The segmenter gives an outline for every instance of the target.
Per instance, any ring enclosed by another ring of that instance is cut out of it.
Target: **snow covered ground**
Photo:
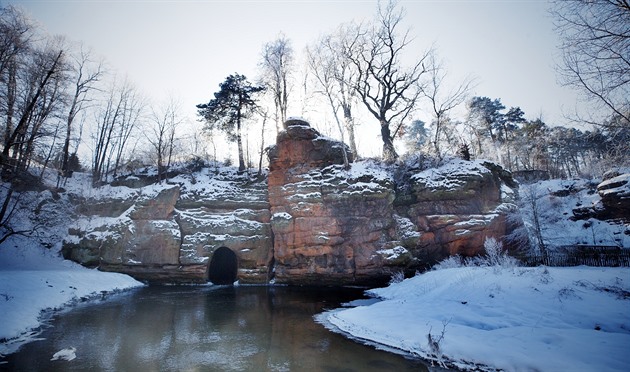
[[[0,250],[0,337],[0,364],[3,355],[14,352],[22,345],[37,338],[41,326],[43,311],[47,309],[59,309],[83,298],[99,296],[106,292],[118,291],[144,285],[130,277],[122,274],[102,272],[88,269],[60,258],[55,251],[35,245],[32,240],[18,235],[5,242]]]
[[[487,266],[449,268],[430,271],[387,287],[367,291],[383,300],[372,304],[328,312],[320,315],[317,319],[330,328],[356,339],[394,349],[433,361],[437,365],[454,366],[465,369],[524,371],[628,371],[630,361],[630,268],[599,268],[585,267],[563,268],[539,267],[534,268]]]
[[[606,245],[630,248],[630,225],[612,221],[607,221],[590,218],[583,220],[572,220],[573,210],[575,208],[601,205],[601,197],[595,190],[599,180],[576,179],[572,180],[555,180],[542,181],[532,184],[522,184],[519,189],[521,200],[521,211],[523,218],[529,229],[529,233],[534,243],[533,208],[536,208],[541,224],[541,234],[548,250],[554,251],[563,246],[579,244],[592,245]],[[532,198],[535,201],[532,206]],[[626,188],[630,187],[627,183]]]
[[[386,346],[442,364],[464,368],[555,371],[576,370],[609,371],[628,370],[630,360],[630,268],[549,268],[487,267],[447,268],[431,271],[388,287],[369,291],[383,301],[354,303],[356,307],[322,314],[318,319],[331,328],[358,339]],[[67,194],[98,198],[105,197],[123,198],[139,192],[130,188],[105,186],[93,189],[86,174],[77,174],[57,201],[51,192],[26,193],[15,216],[16,226],[33,228],[36,213],[45,228],[32,237],[12,236],[0,246],[0,355],[14,352],[21,345],[36,338],[41,325],[43,310],[60,308],[84,298],[143,285],[127,276],[87,269],[59,257],[60,244],[74,220]],[[571,222],[572,209],[584,205],[596,205],[600,199],[587,180],[552,180],[521,188],[521,196],[535,198],[542,222],[542,236],[550,248],[573,244],[606,244],[628,247],[628,226],[591,219]],[[202,193],[233,192],[218,180],[209,185],[206,180],[210,178],[207,171],[196,176],[205,181],[200,183],[182,176],[176,179],[184,191]],[[357,173],[381,171],[365,164],[352,168]],[[531,208],[524,203],[523,215],[531,230]],[[557,190],[571,190],[566,196],[558,196]],[[165,186],[156,186],[145,192],[157,192]]]

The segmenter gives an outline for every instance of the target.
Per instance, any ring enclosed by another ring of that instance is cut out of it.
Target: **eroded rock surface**
[[[306,123],[298,122],[288,126],[278,137],[276,146],[270,153],[269,196],[274,237],[275,278],[277,282],[308,284],[368,284],[382,282],[388,279],[394,271],[403,270],[413,272],[450,255],[459,254],[468,256],[483,253],[483,242],[488,237],[502,238],[507,232],[506,216],[514,207],[508,200],[513,190],[505,184],[516,187],[509,174],[494,164],[462,161],[450,163],[443,167],[407,175],[403,184],[394,183],[392,172],[379,165],[367,163],[355,164],[348,170],[342,169],[340,154],[343,144],[323,137]]]
[[[516,184],[507,172],[493,163],[477,161],[454,160],[441,167],[424,170],[410,175],[404,184],[400,184],[398,196],[395,202],[397,212],[402,218],[407,218],[420,234],[414,246],[409,248],[413,251],[414,256],[428,263],[434,263],[448,256],[457,254],[467,256],[482,254],[484,241],[489,237],[500,239],[515,227],[508,224],[507,215],[515,210],[514,199]]]
[[[452,161],[441,167],[423,170],[400,165],[385,166],[371,161],[354,162],[348,170],[343,167],[344,150],[350,163],[354,156],[345,144],[323,136],[306,122],[295,119],[288,121],[269,152],[270,167],[267,178],[254,179],[231,170],[204,169],[175,176],[165,185],[152,185],[136,189],[120,186],[112,189],[111,196],[101,200],[77,197],[79,220],[70,232],[62,250],[64,256],[88,266],[126,273],[140,279],[156,282],[204,282],[216,275],[221,265],[235,265],[236,279],[243,283],[267,283],[272,279],[279,283],[313,285],[383,284],[396,272],[403,271],[410,275],[450,255],[458,254],[469,256],[482,253],[484,240],[488,237],[502,238],[512,230],[506,217],[515,207],[513,201],[516,185],[510,174],[495,164],[482,162]],[[233,254],[235,258],[219,263],[213,259]]]
[[[179,176],[171,180],[172,185],[144,188],[129,195],[123,192],[119,198],[113,197],[98,203],[98,208],[91,209],[88,205],[78,208],[84,216],[70,232],[62,250],[65,257],[102,270],[126,273],[138,279],[153,282],[194,282],[203,283],[208,280],[208,268],[215,251],[221,247],[227,247],[236,254],[238,267],[236,279],[243,283],[267,283],[269,278],[272,244],[269,207],[265,182],[253,181],[246,176],[234,174],[213,174],[209,169],[205,173]],[[120,213],[120,205],[128,207]]]

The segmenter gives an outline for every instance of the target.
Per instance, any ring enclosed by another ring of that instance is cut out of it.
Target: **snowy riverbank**
[[[460,267],[431,271],[389,286],[369,291],[383,300],[374,304],[324,313],[317,318],[332,329],[358,339],[382,345],[443,364],[468,369],[483,367],[484,370],[500,369],[510,371],[536,370],[541,371],[626,371],[630,362],[630,268],[545,268]],[[432,346],[428,345],[430,333]]]
[[[19,346],[36,338],[41,324],[42,311],[49,309],[58,309],[81,299],[144,285],[124,274],[108,273],[88,269],[60,258],[53,251],[39,247],[35,247],[25,238],[15,236],[13,244],[5,244],[0,251],[0,313],[2,317],[0,324],[0,356],[16,351]]]

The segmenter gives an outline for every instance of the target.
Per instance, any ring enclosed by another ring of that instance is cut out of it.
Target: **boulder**
[[[623,173],[619,171],[614,171],[606,174],[603,180],[597,187],[597,191],[601,198],[603,208],[600,212],[601,217],[607,219],[616,219],[626,223],[630,223],[630,173]]]
[[[135,201],[133,210],[130,213],[130,218],[134,220],[165,220],[171,217],[180,194],[180,190],[178,186],[169,187],[158,192],[157,195],[147,194],[143,194]]]

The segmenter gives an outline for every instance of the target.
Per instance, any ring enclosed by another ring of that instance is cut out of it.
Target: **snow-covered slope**
[[[19,346],[36,338],[41,324],[43,311],[47,309],[58,309],[81,299],[97,296],[101,296],[107,292],[117,291],[143,285],[128,276],[115,273],[108,273],[87,269],[77,264],[63,260],[53,251],[37,245],[32,239],[16,236],[7,241],[0,251],[0,313],[2,317],[0,324],[0,356],[16,351]]]
[[[370,305],[325,313],[318,318],[330,327],[357,339],[379,344],[443,364],[468,369],[523,371],[625,371],[630,363],[630,268],[546,268],[463,267],[431,271],[388,287],[369,291],[384,300]]]
[[[19,203],[11,216],[11,226],[17,231],[28,231],[26,235],[12,235],[0,245],[0,364],[2,355],[14,352],[23,344],[36,338],[39,332],[45,311],[49,309],[59,309],[81,299],[102,296],[106,293],[118,291],[144,285],[128,276],[87,269],[77,264],[62,259],[59,253],[61,242],[74,218],[68,194],[95,194],[104,195],[113,193],[130,192],[127,188],[112,189],[107,187],[92,190],[87,175],[79,173],[65,185],[70,191],[63,193],[57,193],[47,190],[41,192],[33,191],[22,192],[18,199]],[[54,176],[52,175],[47,184],[54,184]]]
[[[595,180],[577,179],[573,180],[549,180],[521,186],[519,191],[521,199],[523,218],[530,230],[530,236],[534,236],[534,210],[539,216],[542,237],[548,250],[554,250],[564,246],[569,246],[578,244],[593,245],[606,245],[630,248],[630,225],[617,221],[602,220],[590,217],[583,219],[575,219],[574,209],[587,208],[601,208],[601,196],[597,193],[596,188],[599,182]]]

